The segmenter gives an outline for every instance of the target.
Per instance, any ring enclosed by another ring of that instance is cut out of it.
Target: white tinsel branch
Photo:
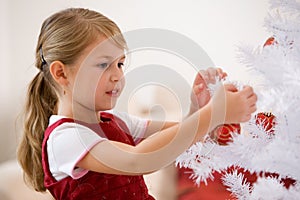
[[[281,12],[292,13],[296,13],[300,14],[300,2],[295,0],[272,0],[274,1],[270,1],[270,8],[272,9],[276,9],[280,8],[281,10]]]
[[[300,157],[298,152],[300,152],[299,139],[296,141],[291,141],[286,133],[277,133],[274,140],[264,148],[262,149],[260,153],[255,156],[252,160],[252,168],[258,171],[265,171],[279,174],[282,178],[289,177],[293,177],[293,180],[300,181],[300,175],[298,167],[300,163]]]
[[[263,199],[267,200],[284,199],[285,193],[285,189],[283,185],[275,178],[269,177],[265,177],[267,178],[258,178],[257,182],[255,183],[254,183],[252,192],[250,200],[251,199],[257,199],[255,200]]]
[[[299,24],[300,26],[299,18],[297,17],[294,19],[288,19],[281,15],[283,14],[276,12],[275,13],[269,14],[265,19],[265,26],[269,32],[272,32],[276,37],[280,38],[279,36],[283,33],[287,33],[291,35],[292,36],[291,38],[297,37],[297,33],[298,35],[300,33]],[[285,40],[281,40],[281,42],[283,41]]]
[[[227,150],[222,146],[217,145],[208,139],[207,139],[205,143],[198,143],[194,145],[189,149],[178,157],[176,160],[176,166],[182,167],[189,168],[193,170],[193,174],[191,176],[192,180],[193,178],[195,182],[198,186],[203,181],[206,185],[208,179],[214,180],[212,175],[215,171],[219,172],[230,165],[230,161],[226,160],[226,161],[222,159],[221,155]]]
[[[230,173],[226,173],[223,179],[224,183],[234,195],[240,199],[250,200],[269,199],[284,199],[292,200],[300,198],[300,172],[299,168],[300,164],[300,127],[299,125],[300,115],[300,3],[294,0],[273,0],[271,3],[271,9],[273,9],[265,19],[265,27],[271,32],[269,37],[274,37],[273,43],[266,46],[262,44],[255,48],[248,46],[240,46],[239,53],[240,62],[248,67],[249,71],[256,73],[253,79],[256,79],[258,74],[265,79],[263,87],[254,89],[258,95],[257,112],[271,112],[275,117],[276,121],[273,132],[266,130],[265,121],[257,122],[255,116],[256,112],[250,121],[241,125],[242,129],[241,134],[232,133],[232,142],[225,146],[221,146],[207,139],[203,144],[199,143],[193,146],[179,157],[176,163],[181,167],[187,167],[193,169],[193,173],[191,177],[198,184],[203,181],[205,184],[207,179],[213,179],[213,172],[226,172],[228,168],[233,166],[259,174],[262,172],[276,173],[277,177],[259,177],[256,183],[251,186],[244,179],[243,175],[236,172]],[[209,85],[209,90],[213,96],[215,89],[229,80],[217,80],[216,85]],[[296,183],[288,188],[284,187],[281,182],[284,177],[292,179]],[[238,83],[237,87],[242,86],[242,83]]]
[[[236,197],[240,200],[248,200],[250,196],[251,190],[250,184],[245,181],[244,176],[242,173],[238,173],[237,170],[235,170],[231,173],[225,173],[225,174],[222,178],[223,184],[229,188],[227,190],[229,191]]]
[[[283,186],[283,185],[278,179],[270,177],[259,177],[257,181],[253,185],[251,194],[249,198],[249,200],[258,200],[262,199],[267,200],[298,200],[300,196],[300,193],[298,188],[293,187],[289,190]]]

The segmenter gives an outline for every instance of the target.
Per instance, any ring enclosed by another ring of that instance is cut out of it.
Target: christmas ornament
[[[241,130],[241,128],[240,124],[224,124],[217,126],[214,130],[209,133],[210,138],[214,141],[220,145],[226,145],[229,144],[227,143],[232,141],[232,133],[236,133],[240,134]]]
[[[268,46],[275,44],[278,44],[275,39],[274,37],[271,37],[267,39],[263,46],[263,47]]]
[[[275,116],[271,113],[265,112],[261,112],[255,115],[255,123],[260,127],[262,127],[265,132],[272,134],[274,134],[274,129],[276,124],[276,120]]]
[[[264,47],[274,45],[279,45],[279,44],[274,37],[269,37],[265,42],[263,46]],[[291,49],[294,42],[293,40],[289,40],[285,42],[286,44],[290,46],[290,50]]]

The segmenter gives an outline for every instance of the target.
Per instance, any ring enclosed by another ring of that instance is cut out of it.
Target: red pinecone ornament
[[[261,112],[257,114],[256,113],[255,120],[256,118],[255,122],[258,126],[262,127],[267,133],[274,134],[274,130],[276,123],[276,117],[271,113],[263,112]]]
[[[275,44],[278,44],[274,37],[271,37],[267,39],[263,46],[263,47],[268,46]]]
[[[279,44],[274,37],[269,37],[265,42],[263,46],[264,47],[274,45],[279,45]],[[292,41],[288,41],[288,43],[290,46],[291,49],[294,42]]]
[[[232,142],[232,138],[231,133],[235,132],[236,133],[240,134],[241,128],[240,124],[225,124],[217,126],[214,130],[209,133],[210,138],[214,141],[220,145],[226,145],[230,142]]]

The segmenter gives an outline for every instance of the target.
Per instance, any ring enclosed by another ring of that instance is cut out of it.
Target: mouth
[[[107,91],[106,94],[112,97],[118,97],[120,94],[120,90],[118,89],[113,89],[115,90]]]

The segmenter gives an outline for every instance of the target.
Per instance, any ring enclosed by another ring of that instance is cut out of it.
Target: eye
[[[97,65],[98,67],[103,68],[107,68],[109,66],[108,63],[101,63]]]
[[[125,63],[121,62],[119,64],[118,62],[118,67],[121,68],[125,65],[123,64]]]

